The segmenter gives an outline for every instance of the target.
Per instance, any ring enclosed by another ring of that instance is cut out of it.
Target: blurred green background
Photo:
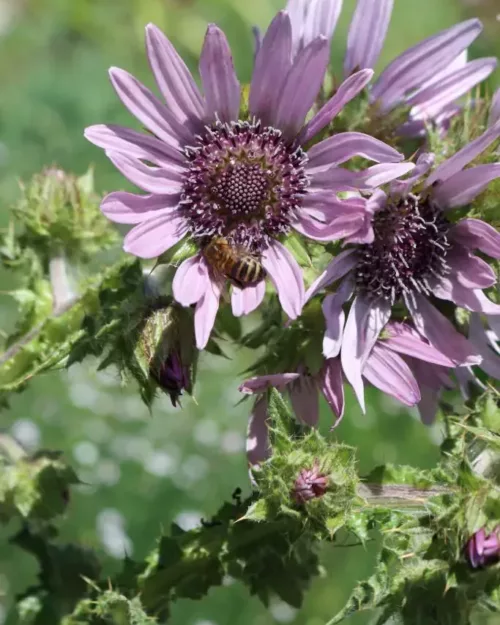
[[[117,569],[124,552],[140,560],[154,545],[155,537],[174,520],[186,529],[213,513],[238,485],[249,492],[244,443],[249,403],[240,404],[234,370],[242,371],[252,360],[251,352],[232,352],[232,361],[202,355],[195,402],[186,398],[182,410],[172,408],[166,398],[159,400],[150,416],[132,386],[120,387],[117,373],[111,370],[97,374],[93,362],[39,378],[1,414],[0,427],[12,433],[31,450],[41,447],[61,449],[86,484],[75,491],[67,518],[61,524],[63,537],[95,548],[105,560],[108,571]],[[99,151],[83,139],[83,127],[96,123],[134,124],[115,96],[106,76],[109,65],[124,67],[152,86],[143,47],[143,28],[150,20],[165,30],[194,70],[207,22],[216,22],[228,33],[241,81],[249,81],[252,63],[251,25],[265,27],[281,4],[276,0],[23,0],[0,0],[0,228],[7,223],[9,208],[17,195],[17,181],[52,163],[81,174],[93,161],[99,191],[122,188],[125,183]],[[268,625],[274,623],[322,625],[340,608],[355,581],[368,573],[376,551],[375,543],[365,549],[330,546],[322,555],[326,575],[314,581],[300,612],[277,600],[267,609],[249,595],[244,587],[228,579],[224,587],[213,590],[202,602],[182,601],[174,605],[171,625]],[[435,464],[441,427],[424,428],[417,418],[377,392],[370,391],[368,414],[362,415],[350,396],[347,414],[334,436],[358,447],[360,468],[366,470],[381,462],[400,462],[425,467]],[[472,56],[500,53],[500,6],[497,1],[421,0],[395,0],[395,9],[381,65],[413,43],[464,18],[477,14],[487,22],[485,33],[472,50]],[[36,562],[6,543],[14,527],[0,529],[0,624],[17,622],[11,609],[13,597],[33,582],[36,574]],[[0,272],[0,315],[3,330],[9,330],[15,321],[15,311],[6,291],[12,287],[11,278]],[[353,1],[347,1],[333,44],[333,60],[340,71]],[[329,428],[329,412],[323,405],[323,427]],[[368,616],[351,620],[358,625],[371,621]]]

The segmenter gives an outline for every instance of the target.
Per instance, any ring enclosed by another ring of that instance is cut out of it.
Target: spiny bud
[[[470,564],[474,568],[483,567],[498,561],[500,558],[500,525],[487,535],[483,527],[473,535],[469,540],[466,547],[466,556]]]
[[[311,469],[302,469],[294,484],[294,488],[292,494],[297,504],[303,504],[312,499],[322,497],[326,492],[328,488],[328,480],[327,476],[320,472],[319,463],[316,461]]]

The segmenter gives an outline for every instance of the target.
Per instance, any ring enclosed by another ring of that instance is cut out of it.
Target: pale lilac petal
[[[369,160],[377,162],[397,162],[404,159],[404,155],[381,141],[364,133],[354,132],[345,132],[336,134],[316,144],[308,150],[309,161],[307,165],[307,170],[326,166],[339,165],[356,156],[361,156]]]
[[[488,375],[500,381],[500,356],[491,349],[489,340],[479,314],[475,313],[471,315],[469,323],[469,338],[478,349],[483,359],[480,366]]]
[[[315,192],[311,191],[306,197],[299,214],[299,218],[303,215],[323,223],[324,224],[329,223],[341,216],[348,216],[351,214],[366,214],[371,215],[368,208],[368,200],[360,196],[354,196],[344,199],[340,199],[333,191],[321,192]]]
[[[100,209],[106,217],[115,223],[134,224],[142,222],[154,217],[176,211],[180,200],[180,194],[164,195],[148,195],[144,196],[126,192],[112,192],[103,198]]]
[[[444,354],[430,344],[411,328],[403,323],[390,323],[385,327],[389,338],[384,338],[383,345],[387,348],[399,353],[410,356],[423,361],[443,366],[454,367],[455,363]]]
[[[131,157],[146,160],[159,165],[169,164],[173,161],[181,165],[185,162],[185,158],[181,150],[150,135],[138,132],[128,128],[112,125],[95,125],[85,129],[84,136],[93,144],[112,152],[122,152]]]
[[[107,156],[119,171],[129,180],[138,187],[150,193],[164,195],[177,194],[181,193],[183,176],[181,170],[171,166],[167,169],[166,167],[149,167],[138,160],[127,156],[121,153],[106,152]]]
[[[364,69],[354,74],[345,80],[339,87],[330,99],[307,124],[299,136],[299,140],[301,144],[305,144],[328,125],[334,118],[344,107],[348,103],[362,91],[370,81],[374,72],[370,69]]]
[[[500,317],[498,316],[491,316],[489,317],[488,318],[488,322],[491,329],[496,337],[497,340],[500,341]]]
[[[478,36],[482,29],[481,22],[475,18],[454,26],[431,37],[408,49],[394,60],[384,71],[375,84],[371,92],[371,100],[378,103],[382,113],[391,109],[409,92],[424,83],[453,62],[459,55]]]
[[[256,57],[249,98],[249,110],[251,114],[261,120],[263,124],[275,125],[278,98],[282,90],[289,70],[291,66],[292,42],[292,30],[290,18],[286,13],[280,12],[273,20],[265,35],[260,49]]]
[[[454,362],[456,366],[478,364],[481,360],[480,355],[471,343],[461,334],[457,331],[449,320],[443,315],[429,302],[425,296],[416,293],[413,299],[408,298],[407,303],[411,313],[413,321],[418,331],[425,336],[434,347]]]
[[[421,399],[417,406],[421,420],[424,425],[432,425],[435,421],[439,406],[440,391],[426,387],[420,387]],[[464,369],[460,369],[456,371],[461,371]]]
[[[500,233],[493,226],[477,219],[470,218],[462,220],[451,229],[450,234],[454,240],[471,249],[477,249],[491,257],[496,259],[500,259]]]
[[[323,272],[313,283],[306,292],[305,299],[307,303],[310,299],[327,286],[342,278],[345,275],[358,263],[358,256],[355,249],[349,249],[343,251],[334,258]]]
[[[271,245],[262,253],[262,264],[269,275],[277,291],[280,303],[284,311],[291,319],[295,319],[300,315],[304,301],[304,285],[303,281],[302,270],[293,256],[280,242],[273,241]]]
[[[232,295],[231,299],[233,315],[237,317],[249,314],[259,307],[264,298],[266,289],[264,280],[253,286],[249,286],[243,289],[241,289],[235,286],[232,287]]]
[[[205,111],[203,99],[190,71],[169,40],[158,27],[149,23],[146,28],[146,44],[149,61],[159,89],[166,101],[169,109],[181,125],[186,125],[192,133],[202,129]]]
[[[306,19],[304,25],[303,37],[304,45],[308,45],[312,41],[321,35],[331,41],[342,7],[342,0],[309,0],[307,7]]]
[[[466,165],[467,165],[488,148],[500,135],[500,123],[489,129],[479,137],[473,141],[469,143],[463,148],[436,168],[426,180],[425,187],[428,187],[439,181],[443,182],[455,174],[461,172]]]
[[[298,53],[291,68],[288,73],[277,103],[276,126],[282,130],[286,139],[293,139],[302,128],[305,118],[312,106],[322,85],[329,58],[329,46],[327,40],[322,37],[313,41]]]
[[[342,283],[337,293],[326,296],[323,302],[322,307],[326,325],[326,329],[323,341],[323,353],[326,358],[333,358],[339,355],[342,343],[343,333],[345,322],[345,314],[342,307],[347,300],[351,297],[353,289],[351,281],[347,280]]]
[[[442,208],[454,208],[464,206],[470,203],[478,195],[485,190],[489,183],[500,176],[500,163],[482,165],[456,173],[444,182],[436,186],[433,191],[433,196]]]
[[[317,381],[319,388],[336,416],[336,419],[332,427],[333,428],[338,425],[343,416],[345,404],[344,397],[344,391],[341,362],[339,358],[327,359],[317,377]]]
[[[468,49],[465,49],[448,65],[444,69],[437,73],[432,75],[430,79],[419,84],[415,93],[417,93],[431,86],[436,84],[455,72],[457,70],[465,67],[469,59]]]
[[[500,120],[500,88],[495,93],[493,97],[490,112],[488,123],[490,126],[494,124]]]
[[[201,55],[199,68],[206,99],[206,115],[212,121],[219,120],[223,122],[228,122],[237,120],[239,116],[240,98],[241,94],[240,87],[235,71],[231,51],[225,35],[218,27],[212,24],[208,27]]]
[[[299,373],[284,373],[280,374],[274,374],[254,377],[247,380],[239,387],[239,391],[246,394],[262,393],[272,387],[282,391],[286,388],[286,386],[292,382],[297,380],[302,375]]]
[[[409,98],[406,103],[412,107],[411,114],[413,118],[420,118],[425,120],[435,118],[442,110],[467,93],[476,85],[486,79],[496,68],[497,62],[496,58],[484,58],[469,62],[462,68]]]
[[[385,184],[410,172],[416,167],[413,163],[382,163],[368,168],[361,171],[353,171],[334,166],[330,169],[312,174],[312,182],[313,188],[320,188],[338,191],[355,191],[364,189],[369,190]]]
[[[494,315],[500,315],[500,305],[493,302],[479,289],[472,289],[464,287],[455,279],[450,279],[442,278],[437,284],[433,285],[433,292],[438,298],[452,301],[461,307],[471,311]]]
[[[344,373],[354,390],[363,412],[365,411],[364,388],[362,378],[362,373],[366,360],[390,316],[391,310],[390,304],[384,301],[378,302],[373,302],[363,297],[358,295],[353,303],[345,326],[341,354],[341,360]]]
[[[188,227],[183,216],[181,216],[176,212],[159,215],[141,223],[133,228],[126,236],[124,240],[123,249],[127,252],[141,258],[147,259],[154,258],[160,255],[177,243],[186,235]]]
[[[376,189],[371,195],[367,202],[366,208],[368,212],[372,215],[376,214],[379,211],[386,207],[388,196],[384,191],[380,189]]]
[[[435,155],[431,153],[423,153],[418,157],[415,168],[412,171],[411,176],[409,176],[403,180],[396,180],[391,183],[391,193],[395,195],[400,195],[405,198],[411,191],[413,187],[429,170],[434,165],[435,159]]]
[[[363,227],[365,223],[365,214],[356,212],[349,214],[340,215],[326,224],[320,222],[307,216],[304,211],[292,224],[293,228],[306,237],[318,241],[334,241],[351,236],[360,231]]]
[[[307,11],[307,7],[310,1],[311,0],[288,0],[285,9],[289,16],[291,22],[293,39],[293,54],[295,55],[297,51],[303,47],[303,34]]]
[[[375,2],[371,0],[358,0],[349,31],[344,67],[344,75],[347,76],[360,69],[374,67],[378,59],[384,43],[393,8],[393,0],[379,0]]]
[[[496,283],[496,275],[493,269],[483,260],[469,253],[461,246],[457,246],[447,257],[447,261],[458,282],[464,287],[472,289],[483,289],[492,286]]]
[[[180,147],[192,141],[193,136],[188,129],[181,125],[167,107],[148,89],[134,77],[124,70],[114,67],[109,70],[110,78],[114,88],[125,107],[149,130],[159,139],[176,148]]]
[[[317,424],[319,417],[319,411],[318,390],[314,379],[308,375],[301,375],[298,379],[291,384],[288,389],[293,409],[300,422],[313,427]]]
[[[197,302],[194,316],[196,345],[199,350],[204,349],[208,342],[212,331],[219,306],[219,302],[221,291],[220,286],[217,282],[209,281],[203,297]]]
[[[247,434],[246,449],[248,461],[251,466],[255,466],[267,460],[271,453],[269,441],[267,402],[266,398],[262,397],[257,400],[254,405],[249,420]]]
[[[198,302],[204,295],[209,286],[210,281],[209,272],[206,264],[199,254],[182,262],[175,274],[172,285],[173,295],[177,302],[184,306],[189,306]]]
[[[367,381],[380,390],[394,397],[407,406],[413,406],[417,404],[421,398],[419,386],[410,368],[407,364],[399,355],[388,349],[382,344],[378,342],[373,348],[366,361],[363,371],[363,375]]]

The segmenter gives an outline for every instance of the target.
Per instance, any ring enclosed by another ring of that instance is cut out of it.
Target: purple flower
[[[179,402],[179,398],[184,390],[190,388],[190,368],[182,363],[179,352],[173,349],[164,362],[156,362],[151,368],[151,375],[158,384],[169,395],[174,408]]]
[[[369,69],[356,73],[343,83],[333,97],[306,124],[305,120],[320,90],[329,59],[329,47],[324,31],[323,9],[333,3],[315,1],[318,9],[300,35],[291,25],[295,15],[280,11],[270,26],[257,52],[248,101],[249,117],[240,118],[241,91],[226,36],[215,24],[208,27],[199,67],[204,92],[203,96],[186,66],[162,31],[151,24],[145,29],[149,62],[165,104],[125,70],[111,68],[111,82],[123,103],[151,134],[145,134],[117,126],[100,125],[87,128],[85,137],[102,148],[119,171],[148,195],[114,192],[104,198],[101,209],[111,221],[137,225],[125,236],[124,250],[141,258],[157,257],[186,237],[196,246],[199,252],[179,265],[173,284],[174,298],[184,306],[196,305],[195,324],[197,348],[204,348],[210,336],[227,276],[218,271],[205,252],[214,239],[225,239],[230,248],[239,247],[258,258],[276,288],[283,309],[292,320],[301,313],[304,295],[302,272],[295,259],[280,241],[293,229],[307,232],[323,195],[328,194],[330,207],[338,207],[340,212],[328,233],[329,240],[339,239],[365,220],[363,200],[342,202],[332,195],[335,184],[323,182],[325,169],[337,174],[341,191],[344,172],[355,188],[371,187],[401,175],[413,167],[409,164],[377,165],[355,176],[338,166],[357,154],[377,162],[399,162],[403,156],[377,139],[358,133],[340,134],[322,141],[306,154],[302,146],[329,124],[345,104],[361,91],[374,73]],[[235,315],[246,315],[258,307],[266,294],[263,280],[245,286],[232,279],[232,307]],[[336,15],[328,9],[325,14],[332,24]]]
[[[366,361],[381,332],[391,317],[394,304],[404,306],[416,330],[455,367],[481,363],[481,354],[432,303],[434,298],[451,302],[467,310],[495,316],[500,315],[500,306],[489,300],[482,290],[496,284],[496,274],[483,259],[475,255],[476,250],[495,259],[500,258],[500,233],[493,227],[478,219],[468,218],[454,221],[450,218],[452,209],[466,206],[494,179],[500,176],[500,162],[463,169],[500,136],[500,122],[429,173],[435,159],[430,153],[419,156],[416,169],[408,179],[392,182],[388,195],[382,190],[375,191],[367,205],[374,218],[358,234],[346,239],[351,245],[335,258],[306,292],[306,301],[328,285],[338,284],[336,292],[325,299],[323,306],[327,328],[324,347],[324,355],[329,359],[340,353],[343,371],[364,407],[362,376]],[[352,298],[352,304],[346,322],[343,306]]]
[[[370,101],[378,115],[384,115],[399,106],[409,107],[409,119],[400,129],[401,133],[411,136],[424,135],[429,121],[433,121],[438,127],[446,127],[450,120],[460,109],[457,100],[490,75],[497,65],[496,58],[483,58],[467,62],[467,48],[483,30],[480,20],[473,19],[461,23],[428,38],[405,51],[388,65],[370,89]],[[358,0],[349,33],[344,68],[345,77],[354,71],[375,66],[383,46],[392,13],[393,0]]]
[[[500,540],[499,538],[500,526],[497,526],[491,533],[487,534],[483,528],[476,532],[469,540],[466,547],[466,556],[470,564],[474,568],[483,567],[498,561],[500,557]]]
[[[328,486],[328,477],[321,472],[317,461],[314,465],[311,469],[302,469],[294,484],[292,495],[298,505],[302,505],[312,499],[321,497],[327,492]]]
[[[500,88],[495,93],[493,97],[491,106],[489,118],[488,122],[490,126],[493,126],[496,122],[500,120]]]

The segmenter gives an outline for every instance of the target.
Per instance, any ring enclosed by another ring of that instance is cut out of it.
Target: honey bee
[[[266,272],[260,261],[246,249],[233,245],[225,237],[215,237],[203,250],[204,257],[213,270],[222,275],[240,288],[243,288],[255,285],[265,278]]]

